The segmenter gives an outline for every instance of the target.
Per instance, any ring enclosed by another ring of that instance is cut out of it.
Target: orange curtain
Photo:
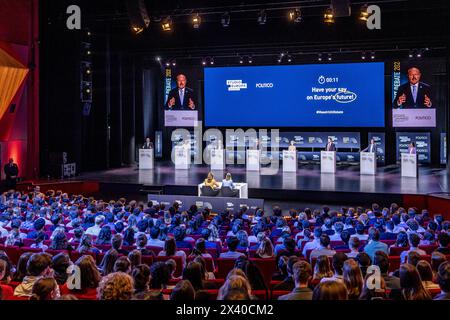
[[[0,48],[0,117],[1,119],[8,108],[11,102],[27,75],[30,70],[27,68]]]

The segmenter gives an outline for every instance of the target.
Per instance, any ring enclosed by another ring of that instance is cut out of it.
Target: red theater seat
[[[259,268],[261,272],[267,287],[269,288],[270,286],[271,281],[273,273],[276,271],[276,261],[273,257],[273,259],[263,259],[251,258],[250,261],[252,261]]]
[[[279,297],[287,294],[291,293],[291,291],[275,290],[277,291],[272,291],[271,295],[271,299],[274,300],[278,300]]]
[[[232,270],[234,267],[236,259],[230,259],[218,258],[217,261],[217,267],[218,269],[216,274],[216,278],[221,279],[225,279],[227,276],[230,270]]]
[[[391,247],[389,250],[389,255],[392,256],[398,256],[404,251],[409,250],[409,247]]]

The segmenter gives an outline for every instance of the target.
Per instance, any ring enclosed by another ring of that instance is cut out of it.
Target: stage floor
[[[225,172],[231,172],[234,182],[247,182],[249,186],[249,193],[251,197],[260,196],[259,191],[264,190],[266,194],[272,189],[272,193],[307,192],[326,192],[378,194],[405,195],[405,194],[420,195],[440,193],[450,193],[449,176],[445,168],[419,167],[419,178],[401,177],[400,167],[395,165],[378,168],[376,176],[360,175],[358,166],[338,166],[336,174],[321,174],[319,165],[301,165],[296,173],[283,173],[281,169],[276,174],[271,174],[265,169],[259,172],[250,172],[243,166],[227,166],[227,171],[213,171],[217,180],[221,180]],[[197,185],[203,181],[210,170],[209,166],[193,166],[188,170],[176,170],[171,162],[157,162],[153,170],[138,170],[137,166],[95,172],[85,173],[77,177],[76,180],[91,181],[96,181],[104,183],[137,184],[146,187],[154,187],[175,190],[190,189],[182,194],[195,194]]]

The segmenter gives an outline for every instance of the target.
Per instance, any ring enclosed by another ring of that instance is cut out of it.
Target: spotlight
[[[203,57],[202,61],[202,65],[205,66],[206,65],[206,61]]]
[[[162,30],[167,32],[172,30],[172,19],[169,17],[165,18],[162,22],[161,27],[162,25]]]
[[[414,53],[411,49],[408,54],[408,56],[410,59],[414,57]]]
[[[319,53],[318,56],[318,60],[319,62],[322,61],[322,54]]]
[[[86,74],[89,75],[91,74],[91,69],[87,68],[89,69],[86,69]]]
[[[422,56],[422,51],[420,50],[418,50],[416,54],[417,59],[418,58],[421,58]]]
[[[248,59],[248,63],[251,64],[253,63],[253,59],[251,55],[250,55]]]
[[[332,7],[330,5],[330,7],[326,9],[324,16],[324,22],[327,24],[333,24],[335,22],[334,17],[334,12]]]
[[[93,54],[92,53],[91,50],[87,50],[86,54],[89,55]]]
[[[366,60],[366,56],[365,52],[362,52],[361,57],[362,60]]]
[[[328,54],[327,60],[330,61],[332,61],[332,55],[330,54]]]
[[[172,60],[172,66],[176,66],[176,60],[174,60],[176,59]]]
[[[198,29],[200,26],[201,22],[201,18],[198,13],[196,15],[192,17],[192,21],[193,27],[194,29]]]
[[[258,16],[257,21],[259,25],[265,25],[266,23],[267,18],[267,14],[266,14],[265,10],[261,10]]]
[[[230,14],[227,12],[226,12],[222,15],[221,19],[221,23],[223,27],[228,27],[230,23]]]
[[[158,55],[156,58],[155,56],[155,60],[159,62],[161,61],[161,59]]]
[[[287,58],[287,60],[289,63],[292,62],[292,58],[291,55],[288,55]]]
[[[87,36],[91,36],[91,32],[89,31],[87,31]]]
[[[132,31],[135,32],[133,33],[137,35],[143,32],[144,30],[144,28],[137,26],[132,26]]]
[[[242,64],[244,63],[244,61],[242,57],[240,55],[239,59],[239,63]]]
[[[298,8],[294,9],[289,11],[289,19],[291,22],[300,23],[302,20],[301,10]]]
[[[210,61],[210,65],[214,65],[214,63],[215,63],[213,58],[211,58]]]
[[[372,51],[370,57],[371,60],[374,60],[375,58],[375,53],[376,52]]]
[[[365,4],[361,7],[360,11],[359,20],[366,21],[368,20],[369,15],[367,11],[368,7],[368,6],[369,5]]]
[[[168,60],[165,64],[167,68],[168,67],[171,65],[169,61]]]

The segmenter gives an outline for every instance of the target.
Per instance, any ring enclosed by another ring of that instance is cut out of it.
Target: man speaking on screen
[[[431,93],[431,89],[430,85],[420,81],[421,77],[421,72],[419,68],[415,67],[408,68],[408,82],[402,85],[398,89],[398,91],[393,103],[394,108],[410,109],[415,108],[432,108]]]
[[[187,79],[184,74],[178,74],[176,78],[177,83],[177,87],[171,90],[169,93],[167,101],[165,105],[166,109],[173,110],[195,110],[196,107],[194,101],[193,94],[193,90],[187,87],[186,88]]]

